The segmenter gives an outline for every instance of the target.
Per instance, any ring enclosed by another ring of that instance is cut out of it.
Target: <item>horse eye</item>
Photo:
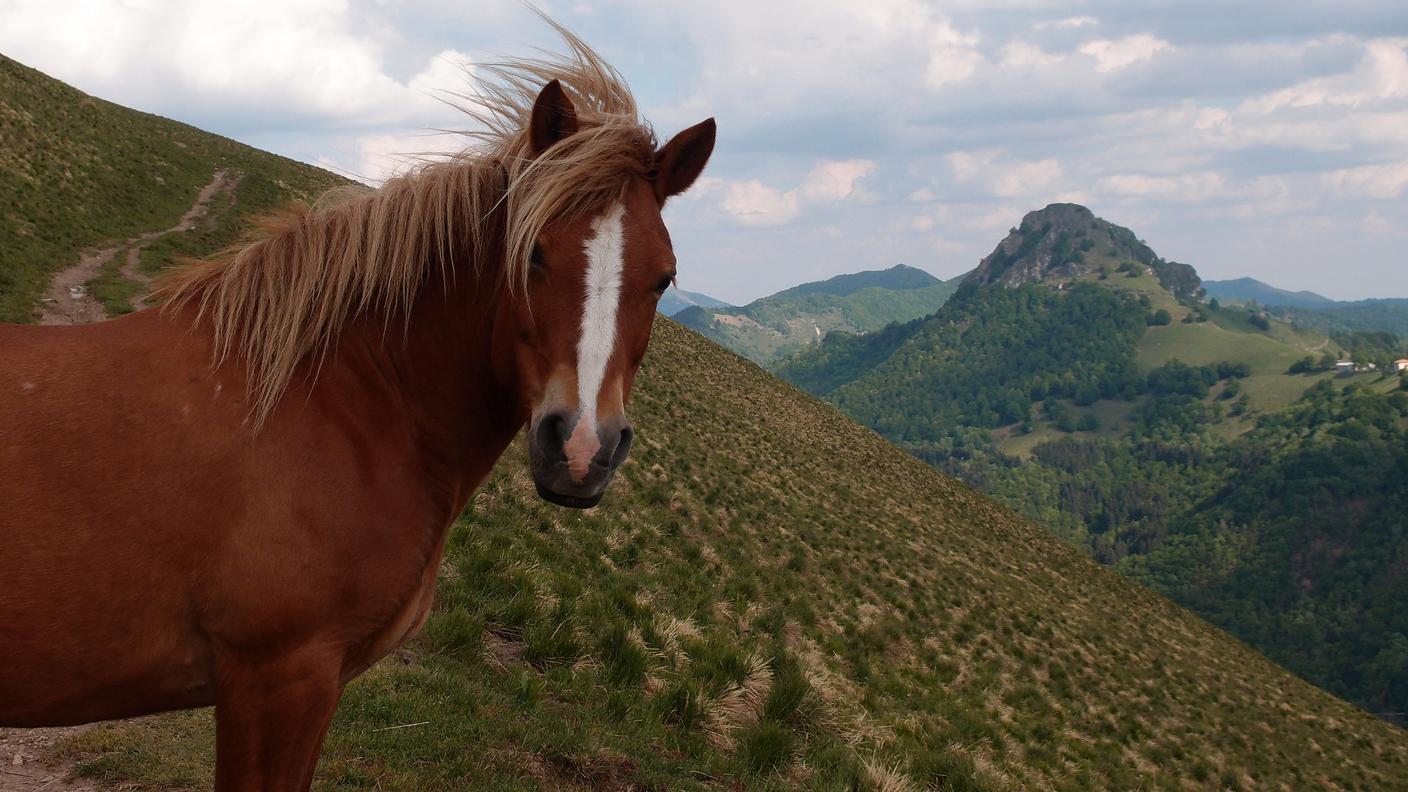
[[[544,266],[543,255],[541,246],[535,243],[531,250],[529,258],[530,265],[536,268],[540,268]]]
[[[667,275],[657,284],[654,290],[656,294],[663,294],[673,282],[675,275]]]

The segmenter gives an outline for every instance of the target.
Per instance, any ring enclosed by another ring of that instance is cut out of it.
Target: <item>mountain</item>
[[[689,307],[698,306],[702,308],[727,308],[732,306],[728,303],[701,293],[686,291],[673,286],[664,293],[660,300],[656,310],[667,316],[673,316]]]
[[[1408,337],[1408,298],[1373,298],[1355,301],[1336,301],[1308,291],[1292,292],[1274,287],[1251,278],[1241,278],[1227,281],[1205,281],[1207,296],[1228,303],[1246,303],[1255,302],[1283,321],[1326,334],[1337,334],[1357,332],[1390,332],[1400,337]]]
[[[1177,298],[1192,297],[1201,286],[1195,271],[1188,265],[1163,260],[1129,230],[1097,217],[1088,208],[1074,204],[1051,204],[1041,210],[1028,213],[989,256],[985,257],[964,282],[979,286],[1002,285],[1014,288],[1026,283],[1041,283],[1059,286],[1096,273],[1108,275],[1117,266],[1130,271],[1141,266],[1153,273],[1164,287]]]
[[[956,281],[945,282],[916,268],[900,264],[888,269],[840,275],[823,281],[801,284],[737,308],[713,309],[706,307],[690,308],[673,315],[676,320],[728,348],[766,367],[801,349],[814,344],[833,331],[868,334],[894,322],[903,322],[934,312],[957,288]]]
[[[521,444],[511,450],[452,531],[441,570],[438,602],[422,635],[349,686],[316,772],[319,789],[802,789],[901,790],[1281,788],[1386,789],[1408,785],[1408,734],[1293,677],[1228,635],[1057,541],[1048,532],[916,460],[845,417],[663,317],[631,402],[638,444],[601,507],[573,513],[543,503],[535,494]],[[209,789],[214,737],[208,710],[104,724],[64,744],[51,758],[72,760],[103,789]],[[177,186],[154,186],[175,207],[190,196]],[[132,229],[93,227],[99,238],[114,238]]]
[[[1267,309],[1270,313],[1290,323],[1328,334],[1336,334],[1358,332],[1389,332],[1401,337],[1408,337],[1408,298],[1382,298],[1348,302],[1336,302],[1328,306],[1311,308],[1287,306],[1272,306]]]
[[[1298,291],[1294,292],[1274,287],[1253,278],[1245,277],[1236,279],[1219,281],[1204,281],[1203,285],[1208,297],[1218,299],[1223,302],[1234,303],[1256,302],[1263,305],[1269,305],[1308,308],[1328,307],[1336,304],[1336,301],[1310,291]]]
[[[1237,360],[1250,368],[1240,385],[1250,410],[1226,418],[1229,435],[1249,430],[1253,414],[1285,407],[1309,384],[1287,374],[1289,367],[1308,354],[1320,355],[1333,343],[1324,336],[1233,307],[1217,308],[1198,302],[1201,281],[1192,266],[1164,260],[1131,231],[1097,217],[1087,208],[1071,204],[1054,204],[1028,214],[963,281],[961,290],[934,315],[872,335],[836,334],[775,366],[780,375],[901,442],[932,442],[946,436],[952,423],[990,428],[1019,424],[1031,430],[1005,436],[1009,451],[1025,453],[1036,443],[1056,434],[1035,407],[1049,398],[1081,401],[1084,408],[1099,400],[1128,402],[1142,393],[1141,375],[1173,360],[1202,366]],[[1103,410],[1105,431],[1128,429],[1129,410]]]
[[[1022,512],[1102,562],[1114,564],[1215,621],[1315,682],[1383,713],[1408,712],[1408,666],[1395,666],[1375,648],[1408,633],[1408,612],[1408,590],[1396,585],[1403,565],[1400,502],[1405,479],[1402,430],[1408,403],[1383,365],[1408,349],[1388,333],[1341,333],[1328,338],[1257,311],[1199,302],[1196,272],[1157,266],[1162,260],[1128,233],[1075,206],[1058,205],[1028,215],[935,315],[864,336],[836,333],[778,366],[775,371],[917,455]],[[1379,370],[1336,378],[1336,360],[1379,361]],[[1297,481],[1293,498],[1280,481]]]

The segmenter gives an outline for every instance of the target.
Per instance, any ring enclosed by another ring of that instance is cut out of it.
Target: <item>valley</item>
[[[1399,506],[1408,458],[1408,380],[1392,371],[1393,361],[1408,355],[1402,339],[1383,331],[1324,332],[1285,320],[1253,303],[1244,307],[1206,298],[1191,267],[1164,261],[1130,232],[1105,222],[1081,207],[1054,205],[1028,215],[934,315],[863,336],[838,334],[775,365],[778,375],[827,400],[921,458],[1040,522],[1067,541],[1198,611],[1316,682],[1392,719],[1408,708],[1408,667],[1382,657],[1408,632],[1408,591],[1395,581],[1404,557]],[[1320,470],[1293,499],[1281,488],[1308,469]],[[1360,506],[1351,512],[1339,508],[1348,498]],[[1249,480],[1251,459],[1264,470]]]

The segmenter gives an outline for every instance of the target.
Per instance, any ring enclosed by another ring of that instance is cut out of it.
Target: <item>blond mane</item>
[[[482,281],[490,268],[515,292],[523,287],[536,238],[550,220],[592,214],[621,197],[631,177],[649,173],[656,146],[652,131],[639,119],[635,100],[620,74],[574,34],[549,19],[567,45],[566,55],[510,60],[474,68],[469,91],[453,93],[478,127],[464,133],[471,145],[450,159],[423,163],[374,190],[338,188],[310,206],[297,206],[261,221],[246,242],[175,271],[160,288],[168,309],[194,305],[198,322],[212,331],[216,366],[235,354],[242,357],[249,370],[252,414],[259,424],[271,413],[302,363],[327,352],[350,317],[371,312],[408,321],[412,301],[428,281],[448,281],[460,273],[446,271],[451,250],[470,246],[472,275]],[[534,101],[544,84],[558,79],[574,104],[580,129],[534,158],[528,130]]]

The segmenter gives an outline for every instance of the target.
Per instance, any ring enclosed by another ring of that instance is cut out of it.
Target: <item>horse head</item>
[[[528,453],[537,491],[549,502],[574,508],[594,507],[631,449],[634,431],[625,412],[632,386],[650,339],[657,302],[676,276],[676,260],[661,212],[666,200],[688,188],[704,168],[714,146],[715,126],[712,118],[683,131],[653,153],[648,167],[628,180],[618,194],[591,213],[548,218],[532,241],[518,299],[502,300],[495,324],[494,351],[499,368],[508,370],[528,416]],[[555,79],[542,90],[534,103],[528,132],[532,156],[549,164],[553,157],[571,157],[573,137],[592,133],[580,127],[574,104]]]

